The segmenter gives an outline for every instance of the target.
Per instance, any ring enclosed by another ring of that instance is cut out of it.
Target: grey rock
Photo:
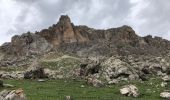
[[[162,92],[161,94],[160,92],[160,97],[165,98],[163,99],[168,99],[169,100],[170,98],[170,92]]]
[[[129,96],[138,97],[140,95],[139,91],[137,87],[133,85],[127,85],[123,86],[120,90],[120,92],[122,95]]]
[[[47,77],[44,71],[44,68],[41,67],[37,61],[34,61],[36,62],[32,62],[34,63],[25,71],[24,76],[25,79],[38,79],[41,78],[39,79],[47,78]]]

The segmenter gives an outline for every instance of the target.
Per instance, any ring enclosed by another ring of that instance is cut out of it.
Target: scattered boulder
[[[33,64],[25,71],[24,76],[25,79],[36,79],[43,78],[47,78],[47,77],[44,71],[44,68],[41,67],[38,62],[33,62]]]
[[[170,99],[170,92],[162,92],[161,94],[160,92],[160,97],[164,98],[165,99]]]
[[[162,76],[162,80],[166,82],[169,82],[170,80],[170,76],[166,75],[163,77]]]
[[[19,89],[10,91],[5,90],[1,92],[0,93],[0,100],[27,100],[25,95],[22,89]]]
[[[123,95],[128,96],[138,97],[140,95],[139,91],[137,87],[133,85],[124,85],[126,86],[122,86],[124,87],[120,89],[120,93]]]

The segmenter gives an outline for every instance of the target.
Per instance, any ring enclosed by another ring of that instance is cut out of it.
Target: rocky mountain
[[[103,55],[101,56],[123,55],[129,55],[133,54],[142,55],[144,54],[149,55],[149,54],[154,55],[164,55],[168,53],[170,49],[170,42],[160,37],[153,37],[149,35],[145,37],[141,37],[136,34],[134,30],[130,27],[125,25],[121,27],[115,28],[111,28],[106,30],[102,30],[90,28],[86,26],[75,26],[67,15],[62,15],[60,18],[58,23],[50,27],[39,32],[33,33],[28,32],[21,35],[16,35],[12,37],[11,42],[7,43],[4,43],[0,48],[1,52],[2,52],[9,55],[24,56],[37,55],[41,55],[48,52],[53,51],[71,52],[80,56],[96,56]]]
[[[15,70],[15,72],[0,71],[0,78],[23,78],[27,76],[35,78],[40,76],[43,77],[55,78],[84,77],[96,77],[101,80],[108,80],[105,82],[110,82],[114,83],[116,81],[113,79],[124,80],[137,80],[135,79],[147,80],[149,76],[154,76],[169,77],[170,71],[170,41],[163,39],[160,37],[153,37],[150,35],[143,37],[138,36],[135,32],[131,27],[125,25],[117,28],[112,28],[104,30],[90,28],[86,26],[77,26],[72,23],[70,19],[67,15],[62,15],[59,20],[58,23],[53,25],[47,29],[44,29],[39,32],[32,33],[28,32],[21,35],[16,35],[12,37],[11,42],[3,44],[0,48],[0,69],[6,69]],[[31,65],[32,65],[28,70],[24,70]],[[39,63],[37,64],[32,64],[33,63]]]

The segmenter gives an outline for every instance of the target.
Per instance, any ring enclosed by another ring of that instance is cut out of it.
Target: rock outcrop
[[[27,79],[36,79],[43,78],[47,78],[47,77],[44,71],[44,68],[41,67],[37,61],[33,62],[33,63],[24,73],[24,78]]]
[[[53,25],[47,29],[44,29],[38,32],[33,33],[29,32],[19,35],[12,37],[11,42],[3,44],[0,48],[0,68],[12,67],[13,68],[18,67],[26,69],[27,67],[31,68],[25,71],[16,73],[16,72],[11,74],[8,72],[0,71],[0,78],[14,78],[19,77],[22,79],[23,77],[28,79],[35,78],[61,78],[65,77],[69,78],[72,76],[87,78],[90,76],[100,76],[96,79],[100,78],[104,80],[110,84],[116,83],[122,80],[141,80],[145,81],[149,79],[149,77],[154,75],[165,78],[166,81],[170,79],[164,76],[170,76],[170,41],[163,39],[159,37],[153,37],[149,35],[144,37],[139,37],[131,27],[126,25],[116,28],[112,28],[104,30],[90,28],[86,26],[77,26],[72,23],[70,19],[67,15],[62,15],[59,20],[58,23]],[[55,54],[61,53],[64,55],[71,54],[79,58],[74,57],[70,58],[77,58],[75,59],[80,61],[71,60],[69,58],[61,59],[56,59],[46,60],[45,65],[45,70],[37,65],[30,67],[30,66],[35,59],[42,59],[50,53]],[[49,66],[53,66],[54,70],[48,69]],[[81,62],[82,60],[86,59],[90,59],[89,61]],[[76,63],[70,63],[70,61],[74,62]],[[81,63],[79,66],[79,61]]]
[[[0,48],[0,51],[10,55],[27,56],[32,55],[43,54],[51,51],[52,50],[58,50],[66,52],[71,52],[77,54],[81,56],[93,56],[93,55],[97,56],[101,55],[106,56],[114,55],[115,54],[124,55],[135,54],[139,55],[143,54],[160,55],[167,53],[170,49],[170,42],[166,40],[159,37],[154,37],[153,39],[151,35],[144,37],[139,37],[131,27],[125,25],[121,27],[116,28],[112,28],[105,30],[101,30],[90,28],[86,26],[75,26],[67,15],[62,15],[60,18],[58,23],[48,28],[34,34],[29,32],[21,35],[17,35],[13,37],[12,38],[11,42],[3,44]]]

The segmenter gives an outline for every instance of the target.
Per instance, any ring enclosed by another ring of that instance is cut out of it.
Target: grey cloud
[[[68,14],[71,18],[74,23],[75,21],[75,24],[84,24],[93,27],[97,28],[101,28],[117,26],[122,25],[121,20],[126,18],[130,12],[131,4],[129,0],[124,0],[126,1],[120,0],[14,0],[19,4],[24,5],[20,14],[16,19],[15,29],[15,33],[19,32],[20,33],[27,31],[29,30],[25,30],[30,28],[23,28],[26,23],[24,23],[27,18],[28,14],[30,14],[30,7],[31,7],[38,11],[37,16],[39,16],[39,18],[37,19],[35,18],[34,20],[41,20],[41,22],[37,24],[33,21],[30,25],[31,27],[31,24],[35,24],[36,26],[33,25],[34,29],[30,29],[31,31],[39,30],[43,28],[46,28],[51,25],[56,23],[58,19],[61,14]],[[76,14],[79,12],[81,12],[81,14]],[[102,22],[106,24],[103,26]]]
[[[166,36],[170,30],[170,1],[168,0],[143,0],[147,3],[148,3],[147,7],[139,12],[138,16],[142,21],[142,19],[146,21],[145,23],[140,26],[137,27],[140,27],[139,33],[140,31],[143,35],[150,34],[155,35],[162,36],[167,39],[170,38],[170,37],[166,37]]]

